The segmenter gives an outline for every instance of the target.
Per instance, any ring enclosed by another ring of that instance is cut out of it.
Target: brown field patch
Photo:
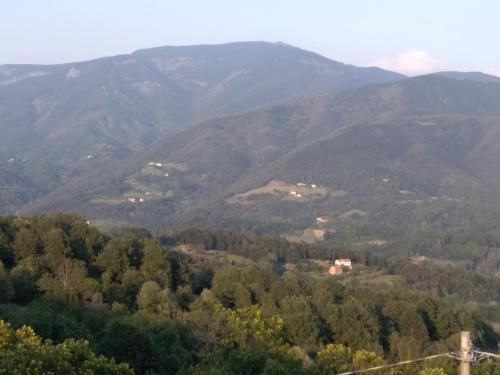
[[[265,185],[233,196],[227,199],[227,203],[244,203],[249,198],[253,196],[266,194],[285,195],[284,198],[300,200],[302,198],[314,196],[325,196],[331,193],[326,187],[316,185],[313,187],[309,184],[300,184],[302,185],[288,183],[283,181],[276,180],[272,180]]]

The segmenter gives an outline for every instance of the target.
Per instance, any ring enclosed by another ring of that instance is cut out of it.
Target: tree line
[[[0,320],[0,346],[11,348],[0,356],[0,368],[17,365],[20,373],[30,373],[23,366],[29,348],[37,352],[38,373],[52,372],[56,374],[78,373],[113,374],[327,374],[456,349],[459,330],[474,330],[476,345],[485,348],[496,348],[498,337],[480,316],[462,304],[451,304],[438,295],[410,285],[421,281],[410,278],[401,284],[384,287],[334,279],[323,274],[297,270],[291,272],[286,265],[347,255],[366,267],[394,273],[412,273],[371,254],[307,244],[292,244],[282,239],[221,231],[185,230],[154,236],[141,229],[126,229],[114,234],[104,234],[78,216],[57,214],[34,217],[0,217]],[[246,266],[204,262],[181,249],[188,245],[201,252],[209,250],[247,259]],[[394,374],[456,373],[455,364],[448,360],[441,360],[424,367],[412,367],[395,370]],[[487,366],[497,366],[489,363],[474,370],[478,375]]]

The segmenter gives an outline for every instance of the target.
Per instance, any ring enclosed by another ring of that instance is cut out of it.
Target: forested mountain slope
[[[260,106],[304,96],[336,91],[368,84],[390,82],[405,78],[398,74],[375,68],[360,68],[335,62],[316,54],[287,45],[257,42],[180,47],[163,47],[137,51],[131,54],[61,65],[0,65],[0,194],[1,210],[6,213],[44,194],[65,181],[117,159],[123,159],[151,143],[160,136],[179,132],[202,120],[251,110]]]
[[[313,98],[297,100],[245,114],[208,121],[185,132],[158,142],[131,159],[96,172],[83,180],[76,179],[30,208],[36,211],[77,210],[93,220],[115,220],[153,227],[189,225],[218,226],[277,233],[316,228],[334,232],[357,223],[381,226],[379,234],[393,227],[406,230],[413,227],[453,227],[486,221],[498,215],[497,199],[499,195],[500,115],[500,84],[450,79],[437,76],[423,76],[385,85],[365,87]],[[318,217],[323,217],[322,225],[317,225]]]

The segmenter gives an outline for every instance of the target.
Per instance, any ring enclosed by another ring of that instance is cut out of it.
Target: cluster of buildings
[[[136,203],[140,202],[140,203],[144,202],[144,199],[142,198],[128,197],[127,200],[127,202],[132,203]]]
[[[328,218],[323,216],[319,216],[321,217],[316,217],[316,222],[318,225],[323,224],[329,223],[328,222]]]
[[[341,258],[343,259],[336,259],[333,265],[330,266],[328,273],[333,276],[339,275],[341,275],[346,271],[352,271],[353,268],[351,259],[345,258]]]
[[[295,184],[297,185],[295,186],[300,187],[309,187],[313,189],[314,189],[318,186],[316,184],[312,184],[308,185],[308,184],[301,182],[299,182]],[[302,194],[297,191],[290,191],[290,195],[291,195],[297,198],[301,198],[302,196]]]
[[[161,162],[156,161],[152,161],[147,164],[147,166],[150,166],[158,168],[162,168],[167,165],[165,165]],[[169,175],[168,173],[164,173],[165,178],[166,177],[169,177]]]
[[[13,164],[11,163],[22,161],[20,162],[25,163],[27,162],[27,158],[17,159],[13,157],[12,156],[9,160],[8,158],[7,164]]]
[[[299,187],[304,187],[308,186],[307,184],[300,182],[296,184]],[[315,184],[310,184],[309,186],[314,189],[315,188],[318,186]]]

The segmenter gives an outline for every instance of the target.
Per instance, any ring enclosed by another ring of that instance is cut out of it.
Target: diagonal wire
[[[376,367],[366,369],[350,371],[351,372],[346,372],[335,374],[338,375],[351,375],[365,373],[383,369],[388,368],[390,368],[400,366],[407,364],[418,362],[429,360],[442,357],[451,357],[450,353],[442,353],[444,354],[439,354],[425,357],[411,360],[408,360],[392,364],[378,366]]]
[[[486,352],[478,351],[477,353],[481,355],[483,355],[489,357],[500,358],[500,354],[495,354]]]

